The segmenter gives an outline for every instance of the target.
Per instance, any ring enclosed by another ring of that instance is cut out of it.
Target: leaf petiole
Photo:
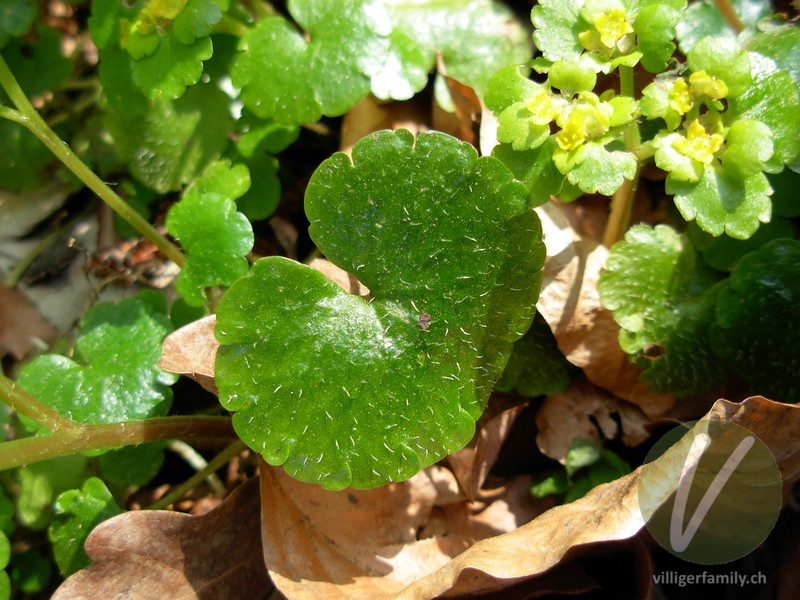
[[[75,430],[81,427],[78,423],[63,416],[5,376],[0,373],[0,401],[5,403],[18,413],[53,431]]]
[[[0,84],[14,104],[17,110],[0,105],[0,117],[14,121],[24,126],[40,139],[69,169],[107,204],[133,227],[148,239],[166,256],[180,266],[184,263],[184,256],[180,250],[163,236],[145,219],[105,184],[69,147],[47,124],[31,104],[8,67],[4,59],[0,55]]]
[[[632,180],[624,180],[622,185],[614,194],[612,198],[609,217],[604,234],[603,242],[606,247],[610,247],[622,238],[629,225],[638,182],[641,162],[637,160],[637,168]],[[638,123],[634,118],[627,126],[624,134],[626,151],[635,155],[641,144],[641,138]],[[619,66],[620,78],[620,95],[633,98],[635,94],[633,68],[626,66]]]
[[[0,444],[0,471],[71,454],[126,445],[136,445],[149,442],[177,439],[189,440],[208,439],[234,439],[238,437],[234,431],[229,417],[185,416],[175,416],[107,424],[78,425],[49,434],[18,439]]]

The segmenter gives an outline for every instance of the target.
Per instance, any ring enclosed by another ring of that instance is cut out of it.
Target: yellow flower
[[[531,121],[537,125],[546,125],[554,119],[557,113],[557,110],[553,103],[551,95],[543,88],[538,88],[533,98],[526,103],[525,107],[531,114]]]
[[[714,158],[714,154],[720,149],[723,143],[723,139],[721,135],[717,134],[708,134],[706,130],[698,120],[694,120],[689,126],[687,132],[686,137],[681,137],[673,142],[673,147],[684,155],[705,164],[710,164]]]
[[[625,11],[622,9],[614,9],[605,13],[598,17],[594,24],[600,35],[601,42],[609,49],[613,48],[623,36],[634,31],[627,20]]]
[[[693,107],[691,92],[690,94],[689,86],[684,78],[678,78],[669,93],[669,106],[682,115],[689,111]]]
[[[564,150],[568,151],[573,150],[581,145],[586,139],[586,128],[583,120],[580,115],[573,110],[564,125],[555,137],[557,144]]]
[[[135,28],[141,35],[146,35],[157,29],[162,30],[178,16],[183,10],[189,0],[150,0],[139,14]]]
[[[699,96],[705,95],[716,101],[726,97],[728,93],[728,87],[723,81],[715,77],[708,75],[703,69],[691,75],[689,79],[692,94]]]
[[[605,102],[600,102],[597,96],[589,92],[579,94],[578,103],[572,106],[565,118],[558,118],[557,122],[562,129],[556,136],[556,141],[563,150],[574,150],[588,139],[600,137],[609,131],[610,125],[610,119],[613,114],[613,107]]]

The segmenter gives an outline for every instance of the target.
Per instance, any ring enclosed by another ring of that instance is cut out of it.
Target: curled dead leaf
[[[259,499],[257,480],[251,480],[234,491],[219,508],[205,515],[194,516],[168,511],[133,511],[121,514],[100,524],[88,537],[85,548],[93,564],[69,577],[53,595],[52,600],[91,600],[109,598],[120,600],[218,600],[224,598],[243,600],[261,600],[273,589],[261,557],[261,541],[258,533]]]
[[[0,285],[0,357],[9,354],[17,360],[21,360],[33,351],[36,346],[43,347],[55,337],[56,332],[52,325],[44,318],[38,309],[26,296],[15,289]]]

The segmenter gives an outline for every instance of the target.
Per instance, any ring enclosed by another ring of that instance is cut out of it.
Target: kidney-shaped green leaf
[[[410,132],[383,132],[366,137],[353,148],[352,160],[340,152],[323,163],[312,178],[305,198],[313,239],[328,259],[355,275],[372,290],[372,297],[349,296],[317,271],[282,258],[263,258],[224,295],[217,313],[217,336],[222,345],[216,358],[216,375],[223,406],[236,412],[233,422],[238,434],[271,464],[281,465],[293,476],[332,489],[373,487],[406,478],[469,442],[494,382],[505,366],[514,340],[524,335],[534,314],[543,256],[540,225],[527,200],[527,191],[498,159],[478,156],[472,147],[440,132],[423,134],[415,141]]]

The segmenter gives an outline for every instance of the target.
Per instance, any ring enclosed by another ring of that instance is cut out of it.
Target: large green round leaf
[[[441,133],[422,134],[416,141],[408,131],[374,133],[354,146],[352,160],[341,152],[323,163],[310,182],[305,200],[313,238],[327,258],[355,275],[372,290],[372,298],[350,296],[314,270],[283,258],[263,258],[225,294],[218,309],[216,334],[222,345],[217,355],[216,373],[222,404],[233,411],[236,432],[271,464],[284,465],[289,475],[333,489],[373,487],[407,478],[468,442],[494,383],[506,364],[513,342],[525,333],[533,317],[543,259],[540,224],[527,199],[527,191],[496,158],[479,158],[472,147]]]

